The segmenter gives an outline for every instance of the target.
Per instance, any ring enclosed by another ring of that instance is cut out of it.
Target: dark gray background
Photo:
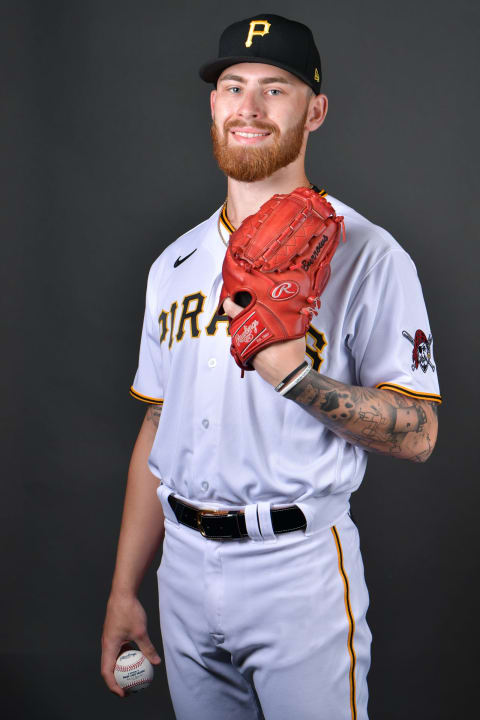
[[[169,242],[211,214],[223,201],[226,185],[210,154],[208,87],[197,78],[198,65],[216,55],[218,33],[230,22],[260,12],[277,12],[310,24],[319,46],[330,109],[326,123],[309,141],[308,178],[390,231],[411,254],[418,267],[429,312],[444,404],[440,412],[440,437],[433,457],[423,466],[372,456],[364,483],[353,499],[371,596],[369,620],[374,635],[370,690],[370,719],[441,720],[473,713],[478,704],[477,556],[478,552],[478,447],[476,419],[478,402],[478,226],[473,219],[478,163],[478,2],[354,0],[331,2],[160,2],[156,0],[38,0],[1,3],[2,221],[2,477],[2,617],[0,641],[3,716],[19,718],[173,718],[163,666],[149,691],[122,702],[107,692],[99,675],[100,634],[113,566],[128,460],[146,407],[127,395],[136,367],[148,267]],[[153,638],[161,652],[154,567],[141,588]]]

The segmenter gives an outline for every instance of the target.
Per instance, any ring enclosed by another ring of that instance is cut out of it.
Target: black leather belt
[[[200,510],[177,499],[172,493],[167,499],[180,523],[198,531],[205,537],[213,540],[236,539],[248,536],[244,511],[222,511],[210,509]],[[299,507],[294,505],[286,508],[274,508],[270,510],[274,533],[282,533],[305,529],[307,524],[305,516]]]

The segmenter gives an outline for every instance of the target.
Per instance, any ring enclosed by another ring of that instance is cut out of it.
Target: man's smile
[[[263,141],[267,137],[271,135],[270,131],[256,129],[254,128],[248,128],[242,129],[238,128],[230,129],[230,132],[234,137],[236,141],[242,144],[254,144]]]

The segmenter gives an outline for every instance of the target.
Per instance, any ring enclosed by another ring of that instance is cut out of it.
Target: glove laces
[[[337,216],[333,219],[337,224],[341,224],[342,236],[342,241],[345,242],[346,240],[346,236],[344,218],[343,216]]]

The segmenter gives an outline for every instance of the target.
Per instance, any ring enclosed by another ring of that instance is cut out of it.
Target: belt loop
[[[278,539],[273,530],[271,514],[270,509],[271,511],[270,503],[266,501],[258,502],[258,519],[261,532],[264,540],[269,540],[271,539],[278,540]]]
[[[245,507],[245,515],[246,527],[248,534],[252,540],[256,541],[263,540],[258,523],[257,512],[257,504],[250,504]]]
[[[173,491],[162,483],[158,487],[156,492],[159,499],[162,505],[163,510],[165,517],[172,521],[174,523],[178,525],[178,520],[168,500],[168,496],[174,493]]]

